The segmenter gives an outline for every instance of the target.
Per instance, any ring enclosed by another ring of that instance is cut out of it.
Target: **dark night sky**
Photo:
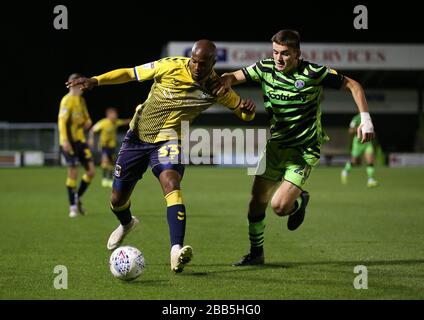
[[[356,42],[379,43],[424,43],[423,38],[420,10],[402,2],[404,6],[381,3],[370,4],[358,1],[333,3],[294,1],[289,4],[282,1],[254,2],[212,2],[211,8],[206,7],[205,1],[166,2],[160,1],[117,1],[111,2],[97,1],[83,2],[59,1],[43,2],[35,1],[27,4],[20,2],[1,10],[1,20],[3,89],[0,121],[56,122],[59,100],[68,91],[63,84],[70,73],[80,72],[90,76],[102,73],[118,67],[129,67],[157,59],[164,44],[172,40],[194,41],[201,38],[208,38],[215,41],[267,41],[279,29],[290,28],[299,30],[303,42]],[[86,95],[93,121],[103,116],[103,110],[110,105],[119,107],[122,116],[131,116],[134,106],[146,97],[151,84],[130,84],[98,88]],[[358,4],[367,4],[369,19],[369,30],[359,30],[353,29],[353,7]],[[53,25],[53,8],[59,4],[67,5],[69,15],[69,30],[54,30]]]

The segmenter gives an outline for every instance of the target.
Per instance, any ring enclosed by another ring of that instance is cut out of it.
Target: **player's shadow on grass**
[[[192,264],[190,268],[201,268],[210,267],[210,270],[196,272],[198,271],[188,270],[181,275],[192,276],[205,276],[222,273],[242,272],[251,271],[255,271],[263,269],[288,269],[292,268],[322,265],[328,265],[351,266],[353,267],[357,265],[374,266],[399,265],[403,265],[424,264],[424,259],[417,259],[413,260],[370,260],[332,261],[303,261],[299,262],[269,263],[265,263],[265,265],[253,266],[234,267],[229,264]],[[221,268],[226,266],[226,270],[213,270],[217,267]]]
[[[229,264],[214,264],[202,265],[198,264],[194,265],[194,264],[190,266],[192,270],[187,269],[180,275],[187,276],[205,276],[217,274],[238,272],[249,271],[262,270],[260,269],[270,268],[266,265],[258,266],[252,266],[236,267]],[[206,267],[210,270],[204,271],[196,271],[192,269],[200,268],[204,269]],[[287,267],[282,265],[280,266],[271,266],[271,268],[285,268]],[[217,267],[221,268],[225,267],[229,269],[223,270],[213,270]]]
[[[141,277],[142,278],[135,280],[137,281],[129,281],[128,284],[133,285],[141,285],[145,287],[148,286],[156,287],[161,286],[169,286],[169,280],[146,280]]]
[[[264,265],[271,268],[274,267],[278,268],[283,266],[286,268],[290,268],[303,266],[316,265],[331,265],[350,266],[363,265],[367,266],[390,265],[405,265],[420,264],[424,264],[424,259],[402,260],[363,260],[357,259],[359,260],[343,261],[321,261],[291,262],[287,262],[283,264],[277,263],[271,263]]]

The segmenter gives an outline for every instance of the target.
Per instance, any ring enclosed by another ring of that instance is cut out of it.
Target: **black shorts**
[[[113,164],[115,161],[116,157],[115,148],[106,147],[102,147],[102,155],[106,156],[109,161]]]
[[[115,166],[114,181],[114,188],[120,190],[126,189],[135,185],[136,182],[141,179],[145,171],[150,166],[155,176],[159,177],[160,173],[165,170],[170,169],[177,171],[183,177],[185,167],[182,158],[183,155],[180,143],[176,141],[163,141],[156,143],[149,143],[142,141],[129,129],[121,146]]]
[[[93,160],[91,151],[87,144],[87,143],[82,142],[79,141],[71,143],[71,144],[73,151],[73,153],[69,153],[64,151],[62,147],[61,146],[61,151],[64,156],[65,159],[68,166],[76,166],[78,161],[82,165],[86,168],[88,168],[88,163]]]

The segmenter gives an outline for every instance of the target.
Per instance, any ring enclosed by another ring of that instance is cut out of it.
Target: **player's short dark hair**
[[[68,82],[69,81],[82,77],[85,77],[80,73],[75,73],[71,74],[68,78]]]
[[[284,45],[295,49],[300,49],[300,36],[298,31],[287,29],[285,30],[281,30],[276,33],[271,39],[271,41],[276,43],[280,45]]]

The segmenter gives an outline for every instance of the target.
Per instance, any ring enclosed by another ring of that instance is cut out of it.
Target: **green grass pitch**
[[[287,218],[279,218],[268,208],[265,241],[266,266],[235,268],[230,265],[248,251],[246,211],[252,177],[247,175],[245,169],[202,167],[187,167],[182,186],[188,216],[185,243],[194,246],[194,259],[182,274],[174,275],[169,269],[169,239],[164,200],[159,185],[150,171],[136,188],[132,200],[133,214],[140,218],[142,224],[127,237],[125,244],[134,245],[144,252],[146,263],[145,273],[135,281],[127,283],[113,278],[108,268],[109,251],[105,248],[109,233],[117,227],[117,221],[108,208],[110,190],[100,187],[100,171],[84,198],[84,204],[90,212],[87,216],[69,219],[65,187],[65,168],[51,168],[1,169],[0,202],[0,299],[263,299],[424,299],[424,170],[377,168],[376,173],[381,185],[374,189],[367,189],[365,169],[353,169],[348,186],[341,186],[339,179],[340,168],[319,168],[312,172],[307,188],[311,195],[304,224],[295,232],[288,231],[286,226]],[[68,289],[56,290],[53,285],[55,265],[65,265],[68,270]],[[368,270],[368,289],[356,290],[353,285],[356,275],[353,270],[356,265],[365,265]]]

